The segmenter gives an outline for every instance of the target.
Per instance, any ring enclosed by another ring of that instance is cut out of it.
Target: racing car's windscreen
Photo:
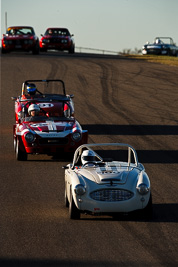
[[[30,81],[26,81],[25,88],[25,93],[26,91],[27,84],[32,84],[36,86],[37,90],[37,94],[41,93],[42,94],[59,94],[63,95],[65,94],[65,90],[64,83],[61,81],[57,81],[49,80],[45,81],[30,80],[32,81],[28,80]]]
[[[124,147],[116,146],[117,147],[111,146],[102,146],[98,147],[92,147],[90,148],[99,155],[103,160],[103,161],[108,162],[115,161],[128,162],[129,155],[129,151],[128,147]],[[134,154],[133,154],[130,149],[130,163],[135,163]],[[96,161],[98,161],[98,159],[96,156]]]

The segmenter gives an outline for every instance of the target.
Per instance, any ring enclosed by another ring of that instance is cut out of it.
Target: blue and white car
[[[65,203],[66,207],[69,207],[69,215],[70,219],[79,219],[81,213],[96,215],[106,214],[114,216],[120,214],[127,214],[134,212],[143,215],[143,218],[150,218],[152,214],[152,200],[150,180],[143,165],[138,162],[137,154],[134,148],[128,144],[118,143],[104,143],[100,144],[84,144],[77,148],[74,154],[73,162],[63,167],[65,170]],[[88,154],[88,156],[83,156],[84,154]]]
[[[142,54],[145,55],[151,54],[154,55],[165,55],[174,56],[178,56],[178,46],[176,46],[172,38],[168,37],[156,37],[152,43],[147,42],[142,48]]]

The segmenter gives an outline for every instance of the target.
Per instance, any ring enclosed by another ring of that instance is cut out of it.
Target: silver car
[[[132,213],[132,212],[143,215],[143,218],[150,218],[152,214],[152,201],[150,181],[148,176],[142,164],[138,162],[137,154],[134,148],[128,144],[118,143],[103,143],[101,144],[84,144],[77,148],[74,155],[73,162],[64,167],[65,171],[65,203],[66,207],[69,207],[69,217],[72,219],[79,219],[81,213],[97,215],[104,214],[115,216],[115,215]]]

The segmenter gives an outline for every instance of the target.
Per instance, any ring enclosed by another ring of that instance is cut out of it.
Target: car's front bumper
[[[47,50],[59,50],[63,51],[66,50],[70,50],[72,46],[72,44],[70,43],[62,44],[64,43],[42,43],[44,42],[40,43],[40,49]]]
[[[81,145],[88,142],[88,133],[87,131],[83,131],[82,134],[82,138],[78,141],[74,141],[71,136],[71,135],[61,138],[38,138],[31,143],[27,143],[25,140],[25,138],[23,138],[23,143],[27,154],[46,154],[51,155],[49,154],[54,154],[62,152],[67,153],[73,152]]]
[[[3,44],[2,47],[3,50],[8,52],[15,51],[31,51],[35,48],[36,44],[36,42],[34,42],[31,44],[25,44],[22,42],[14,42],[11,44]]]
[[[126,213],[131,212],[142,209],[146,207],[149,201],[150,195],[150,191],[149,193],[145,195],[141,195],[137,192],[135,192],[133,197],[131,199],[120,201],[113,202],[101,201],[97,201],[92,199],[88,196],[82,195],[84,196],[76,196],[76,198],[74,198],[77,208],[82,212],[97,214],[104,213]]]

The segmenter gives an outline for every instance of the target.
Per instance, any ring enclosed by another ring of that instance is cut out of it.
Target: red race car
[[[40,50],[43,51],[52,50],[67,51],[70,53],[74,53],[75,51],[75,45],[73,37],[73,34],[71,35],[68,29],[64,28],[48,28],[45,33],[41,38],[40,41]]]
[[[64,82],[61,80],[27,80],[22,85],[22,94],[18,97],[11,97],[15,102],[15,118],[16,122],[13,127],[14,143],[14,148],[17,160],[27,160],[27,154],[42,154],[62,156],[65,153],[73,153],[77,147],[88,142],[88,130],[83,130],[78,121],[74,117],[74,105],[72,99],[74,95],[66,95],[65,86]],[[59,93],[61,88],[62,93]]]
[[[36,36],[33,28],[32,27],[22,26],[12,26],[14,27],[9,27],[6,32],[6,34],[3,34],[2,43],[2,53],[5,53],[13,51],[28,51],[26,52],[32,51],[33,54],[39,54],[39,40],[37,36]]]

